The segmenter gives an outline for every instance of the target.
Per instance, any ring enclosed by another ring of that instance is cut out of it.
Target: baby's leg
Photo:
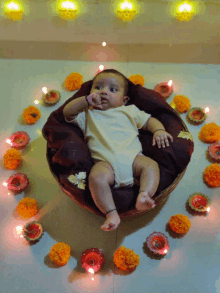
[[[114,210],[106,215],[106,220],[101,227],[103,230],[108,231],[115,230],[118,226],[120,222],[120,218],[117,212],[113,199],[110,187],[114,182],[114,173],[112,167],[108,163],[103,161],[100,161],[95,164],[91,170],[89,177],[89,188],[93,199],[97,207],[105,214],[109,211]]]
[[[152,198],[153,196],[156,192],[159,185],[160,176],[160,172],[158,163],[150,158],[145,156],[139,155],[135,158],[133,165],[133,168],[134,176],[140,179],[140,188],[139,193],[136,204],[136,208],[139,210],[148,210],[155,207],[155,203],[153,199]]]

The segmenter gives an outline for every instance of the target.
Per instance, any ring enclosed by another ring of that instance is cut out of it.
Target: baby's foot
[[[102,226],[101,225],[101,229],[106,230],[104,231],[108,231],[115,230],[118,226],[120,222],[120,218],[116,210],[115,210],[111,212],[106,215],[106,220]]]
[[[154,200],[150,197],[148,193],[143,191],[144,192],[140,192],[137,199],[136,205],[136,209],[142,211],[149,210],[155,207],[156,206]]]

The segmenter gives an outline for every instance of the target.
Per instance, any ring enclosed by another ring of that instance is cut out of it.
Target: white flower
[[[69,181],[74,184],[78,186],[78,188],[83,189],[85,189],[85,180],[84,180],[86,177],[86,172],[79,172],[79,174],[72,175],[71,174],[68,178]]]

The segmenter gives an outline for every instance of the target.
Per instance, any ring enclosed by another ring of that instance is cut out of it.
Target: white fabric
[[[151,116],[151,115],[139,110],[134,104],[129,106],[123,106],[116,108],[112,108],[104,111],[86,108],[83,112],[79,113],[73,120],[65,122],[73,123],[77,123],[84,133],[92,158],[102,160],[108,162],[112,167],[115,173],[115,178],[116,184],[114,188],[121,186],[133,185],[134,182],[133,175],[132,165],[137,154],[142,152],[142,146],[138,138],[138,129],[141,129],[146,122]],[[87,129],[86,126],[86,117],[87,119]]]

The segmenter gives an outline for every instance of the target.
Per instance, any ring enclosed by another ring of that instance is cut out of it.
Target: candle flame
[[[92,274],[94,274],[94,270],[91,268],[89,268],[88,272]]]
[[[103,41],[102,46],[106,46],[106,42],[104,42]]]
[[[168,83],[168,86],[171,86],[173,82],[172,81],[171,79]]]
[[[104,70],[104,65],[100,65],[99,68],[101,71]]]
[[[43,87],[42,90],[46,95],[47,93],[48,92],[46,87]]]
[[[11,145],[12,145],[12,143],[10,139],[7,139],[6,142]]]
[[[17,227],[16,225],[16,230],[17,234],[21,234],[23,229],[24,228],[20,225],[18,225]]]
[[[164,253],[167,253],[169,251],[166,249],[165,248]]]
[[[208,207],[207,210],[208,213],[210,211],[210,207]]]
[[[3,184],[4,186],[8,186],[8,183],[4,182]]]
[[[204,111],[205,111],[205,113],[211,112],[210,111],[209,107],[206,107]]]

